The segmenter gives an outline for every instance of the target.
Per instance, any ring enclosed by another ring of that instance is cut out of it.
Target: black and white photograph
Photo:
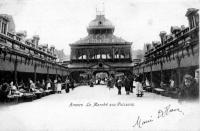
[[[0,131],[200,131],[199,78],[199,14],[200,0],[0,0]]]

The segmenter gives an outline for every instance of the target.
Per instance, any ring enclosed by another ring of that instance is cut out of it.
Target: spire
[[[103,0],[100,0],[96,6],[96,15],[105,15],[105,8]]]

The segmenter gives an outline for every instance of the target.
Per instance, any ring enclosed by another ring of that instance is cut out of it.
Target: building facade
[[[177,26],[171,27],[171,31],[169,35],[164,31],[160,32],[160,34],[161,42],[154,43],[150,44],[146,44],[145,60],[137,65],[138,66],[134,66],[133,72],[135,73],[139,73],[143,74],[143,80],[147,79],[152,83],[152,87],[155,88],[162,88],[161,86],[161,82],[164,83],[168,83],[171,78],[175,81],[175,85],[178,89],[182,83],[183,77],[185,74],[189,74],[195,77],[195,72],[198,71],[199,67],[199,18],[198,9],[191,8],[187,10],[186,16],[188,19],[189,27],[182,26],[180,27]]]
[[[39,36],[34,36],[30,39],[26,39],[26,32],[14,32],[14,27],[12,24],[12,29],[9,24],[10,20],[8,16],[6,15],[0,15],[0,78],[8,81],[8,80],[16,82],[18,82],[21,80],[28,81],[28,79],[31,79],[35,81],[44,79],[53,78],[53,79],[58,76],[62,77],[63,76],[67,75],[67,68],[63,66],[56,63],[55,47],[51,46],[49,49],[48,45],[39,45]],[[10,27],[12,30],[11,33],[9,29]]]
[[[118,72],[131,73],[132,68],[131,47],[132,43],[126,41],[121,38],[116,36],[113,34],[115,29],[115,28],[111,22],[107,19],[106,19],[104,14],[97,14],[95,19],[90,22],[88,27],[87,28],[88,35],[84,38],[81,39],[74,43],[70,44],[71,50],[70,60],[70,64],[68,66],[70,73],[71,76],[75,78],[76,77],[80,76],[81,73],[85,73],[90,77],[98,72],[106,72],[108,75],[117,73]]]

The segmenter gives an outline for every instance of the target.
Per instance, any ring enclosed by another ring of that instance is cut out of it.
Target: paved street
[[[13,105],[2,105],[0,108],[0,129],[9,130],[59,130],[106,130],[130,130],[141,129],[148,130],[152,128],[160,130],[161,129],[171,129],[177,126],[177,130],[184,129],[191,129],[190,121],[195,121],[191,124],[196,125],[192,128],[199,127],[197,123],[193,123],[198,121],[200,112],[192,113],[197,105],[193,104],[183,103],[181,106],[176,99],[172,99],[168,97],[163,97],[163,96],[145,92],[144,97],[140,98],[136,97],[135,93],[129,95],[125,95],[125,91],[122,87],[122,95],[118,96],[116,88],[109,90],[106,86],[100,85],[98,86],[91,87],[87,86],[81,86],[74,89],[74,90],[67,94],[63,90],[62,94],[55,94],[48,96],[42,98],[31,102],[26,102]],[[180,109],[162,115],[157,112],[160,111],[165,112],[166,107],[168,107],[171,109]],[[142,125],[142,121],[151,119],[153,121]],[[141,123],[133,127],[137,121],[140,117]],[[159,114],[160,118],[157,118]]]

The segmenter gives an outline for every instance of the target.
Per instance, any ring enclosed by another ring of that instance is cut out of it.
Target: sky
[[[200,8],[200,0],[103,0],[42,0],[0,0],[0,14],[9,14],[13,16],[16,28],[16,31],[21,31],[26,30],[27,32],[28,38],[30,38],[34,35],[40,35],[40,44],[45,44],[54,45],[58,49],[64,49],[65,54],[70,54],[70,49],[69,44],[73,43],[83,37],[87,36],[87,32],[86,28],[91,20],[95,19],[96,13],[96,7],[103,2],[105,10],[105,17],[111,21],[115,27],[115,31],[114,34],[128,41],[133,43],[132,49],[143,49],[144,43],[150,43],[153,41],[160,41],[159,32],[164,31],[170,34],[170,26],[179,26],[183,25],[188,26],[188,21],[185,15],[188,8]]]

